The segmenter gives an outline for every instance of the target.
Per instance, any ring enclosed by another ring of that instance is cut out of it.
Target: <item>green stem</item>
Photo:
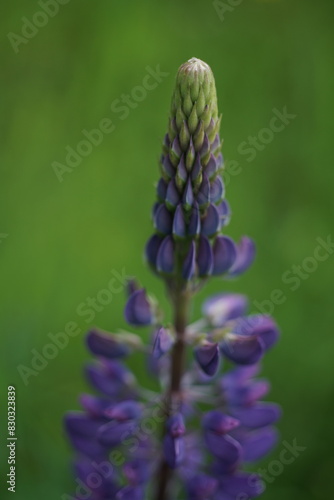
[[[177,409],[180,403],[182,396],[181,389],[182,391],[181,383],[184,369],[186,350],[185,334],[188,321],[190,301],[190,293],[181,288],[178,291],[173,293],[174,323],[176,338],[171,355],[171,374],[169,391],[167,397],[167,413],[166,418],[169,417],[173,410]],[[157,477],[157,488],[155,500],[167,500],[168,488],[168,484],[172,475],[172,471],[164,459],[163,459],[160,466]]]

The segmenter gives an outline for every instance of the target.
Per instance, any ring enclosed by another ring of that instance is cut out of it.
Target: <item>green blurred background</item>
[[[281,289],[286,300],[272,311],[284,333],[279,344],[265,359],[264,372],[272,381],[271,399],[281,402],[285,414],[279,426],[283,440],[306,447],[299,457],[268,485],[264,500],[328,499],[334,469],[332,415],[334,407],[333,392],[332,280],[334,255],[305,275],[294,292],[281,276],[295,265],[308,265],[320,238],[326,239],[332,230],[333,166],[333,67],[329,64],[334,50],[332,23],[334,10],[332,1],[281,0],[263,1],[224,2],[229,7],[219,16],[211,2],[106,1],[90,2],[71,0],[31,38],[19,44],[15,53],[7,33],[21,34],[24,16],[30,21],[40,9],[38,3],[17,0],[2,7],[1,82],[2,111],[0,261],[2,320],[1,406],[4,411],[7,385],[16,385],[18,421],[17,478],[16,500],[60,499],[62,494],[72,492],[73,482],[68,465],[72,454],[62,434],[61,418],[68,409],[78,408],[77,394],[86,388],[81,367],[88,358],[82,336],[92,323],[112,331],[125,326],[123,318],[124,293],[119,293],[89,322],[77,313],[77,306],[106,287],[113,270],[134,275],[168,307],[162,286],[143,264],[142,251],[151,230],[150,212],[158,173],[157,162],[166,125],[174,77],[179,65],[194,55],[208,62],[214,71],[223,119],[224,154],[228,163],[237,160],[241,173],[230,178],[227,195],[234,211],[228,234],[236,238],[245,233],[255,238],[258,249],[257,262],[245,276],[233,283],[214,280],[196,300],[194,319],[199,313],[200,300],[209,293],[229,289],[249,294],[252,302],[269,299],[273,289]],[[67,145],[74,148],[84,138],[81,131],[95,129],[103,118],[110,118],[116,127],[76,168],[59,182],[51,165],[55,161],[64,163]],[[69,321],[76,322],[82,333],[70,339],[68,345],[36,376],[30,376],[26,386],[17,372],[17,365],[31,366],[32,348],[40,352],[50,341],[47,334],[61,332]],[[269,125],[274,109],[285,108],[297,117],[250,161],[237,147]],[[121,114],[110,109],[112,102],[141,84],[148,70],[157,66],[169,74],[121,121]],[[279,456],[282,443],[260,466],[264,467]],[[6,452],[2,454],[2,487],[7,469]],[[1,419],[1,448],[5,447],[4,414]],[[140,363],[135,367],[141,381],[147,377]]]

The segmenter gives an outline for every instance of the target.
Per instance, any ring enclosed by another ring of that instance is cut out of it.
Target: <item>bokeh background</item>
[[[201,299],[209,293],[229,289],[249,294],[251,302],[269,300],[273,289],[281,289],[285,302],[274,307],[273,313],[284,333],[279,344],[265,359],[264,372],[272,382],[271,399],[281,402],[285,415],[279,425],[282,439],[307,448],[268,485],[263,500],[329,499],[332,489],[334,433],[331,420],[334,408],[332,312],[334,256],[316,264],[300,281],[295,292],[281,275],[295,276],[293,266],[309,266],[319,237],[326,240],[333,227],[333,68],[330,63],[334,49],[332,22],[334,10],[332,1],[290,0],[244,0],[234,7],[226,0],[219,16],[211,1],[156,2],[152,0],[83,2],[74,0],[59,6],[59,12],[25,41],[16,38],[16,51],[11,33],[22,36],[22,26],[42,9],[37,2],[14,1],[3,5],[1,19],[1,171],[0,275],[1,283],[1,412],[5,411],[6,387],[15,384],[17,395],[17,500],[60,499],[62,494],[72,492],[73,482],[69,468],[71,452],[62,434],[62,415],[69,409],[78,408],[77,394],[87,388],[82,376],[82,364],[90,358],[83,344],[84,333],[93,323],[112,331],[126,327],[123,317],[124,293],[119,293],[90,320],[77,312],[78,306],[107,286],[113,270],[134,275],[159,298],[169,314],[163,288],[143,263],[143,248],[151,230],[150,213],[158,171],[161,140],[165,132],[174,76],[179,65],[192,56],[206,60],[214,70],[223,122],[224,154],[228,162],[238,162],[240,173],[229,178],[227,196],[234,211],[228,234],[236,238],[247,233],[256,239],[258,250],[257,261],[248,273],[236,282],[213,281],[196,301],[193,318],[199,314]],[[75,148],[83,138],[82,129],[95,129],[103,118],[112,119],[115,129],[59,183],[52,162],[65,163],[66,146]],[[47,334],[61,332],[69,321],[75,321],[82,332],[72,339],[41,372],[30,376],[25,386],[16,368],[21,365],[31,368],[32,348],[40,352],[50,340]],[[282,111],[284,107],[296,117],[255,155],[253,162],[240,152],[240,144],[268,127],[274,108]],[[110,104],[142,83],[148,69],[158,66],[168,75],[121,119],[121,113],[110,110]],[[1,418],[1,489],[7,472],[5,444],[5,414]],[[259,467],[265,467],[278,457],[283,443]],[[135,366],[140,381],[148,378],[140,362]],[[4,487],[3,498],[11,497]]]

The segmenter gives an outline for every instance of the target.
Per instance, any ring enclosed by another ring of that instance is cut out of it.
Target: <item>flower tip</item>
[[[200,98],[200,88],[205,88],[205,93],[207,93],[207,97],[210,92],[215,86],[213,72],[208,64],[197,58],[193,57],[179,67],[177,77],[177,86],[178,84],[182,95],[185,96],[189,90],[194,102]]]
[[[182,72],[188,73],[193,72],[209,72],[211,73],[212,71],[209,65],[199,58],[193,57],[181,65],[179,69],[179,73]]]

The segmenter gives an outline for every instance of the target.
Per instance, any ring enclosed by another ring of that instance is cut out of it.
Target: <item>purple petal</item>
[[[254,473],[239,472],[232,475],[221,478],[220,483],[220,488],[223,494],[225,494],[227,498],[232,500],[239,499],[246,499],[253,498],[259,495],[264,491],[264,487],[260,477]]]
[[[211,199],[210,192],[210,183],[206,173],[203,173],[203,176],[201,185],[199,191],[197,195],[197,200],[200,208],[203,209],[207,208]]]
[[[126,320],[130,325],[137,326],[145,326],[151,324],[153,319],[153,316],[150,303],[149,302],[146,294],[145,289],[140,289],[130,296],[127,302],[124,315]]]
[[[189,281],[194,277],[196,270],[196,246],[194,241],[190,242],[190,247],[187,255],[184,261],[182,269],[182,275],[183,279]]]
[[[184,481],[188,481],[189,479],[194,477],[194,475],[199,473],[199,470],[204,462],[205,461],[202,437],[196,433],[192,433],[187,435],[183,438],[185,443],[185,452],[184,459],[178,470],[178,474],[182,479]]]
[[[200,214],[198,206],[196,202],[194,202],[193,207],[192,205],[190,216],[188,228],[187,235],[192,237],[197,236],[199,235],[201,226],[200,223]]]
[[[253,405],[249,407],[241,408],[233,408],[231,412],[240,422],[245,427],[254,429],[267,426],[272,424],[278,420],[281,415],[281,411],[280,407],[276,404],[272,403],[266,403],[260,402]]]
[[[251,315],[240,319],[237,323],[233,331],[235,333],[241,335],[247,336],[254,335],[259,336],[262,340],[266,349],[270,348],[277,342],[279,335],[279,331],[276,324],[273,319],[269,316],[261,315]]]
[[[92,330],[87,334],[86,340],[88,347],[93,354],[107,358],[112,359],[123,357],[129,353],[129,349],[124,345],[117,341],[115,336],[105,334],[97,330]]]
[[[109,405],[109,408],[106,409],[104,413],[106,417],[110,419],[114,419],[120,422],[128,420],[138,419],[142,413],[142,408],[140,404],[136,401],[132,400],[126,400],[112,406]]]
[[[174,438],[168,434],[163,438],[163,446],[164,454],[166,461],[171,469],[174,469],[181,465],[184,459],[185,455],[185,451],[184,440],[182,437],[178,438]]]
[[[183,187],[185,184],[187,180],[188,174],[186,168],[184,157],[184,155],[183,154],[178,165],[176,175],[176,180],[177,184],[179,187]]]
[[[231,210],[227,200],[223,200],[217,207],[221,218],[221,222],[222,226],[223,227],[227,226],[230,221],[231,215]]]
[[[161,205],[161,202],[160,204],[157,200],[157,202],[155,202],[152,208],[152,218],[154,219],[155,216],[157,212]]]
[[[157,185],[157,195],[160,202],[164,202],[166,196],[167,190],[167,184],[164,180],[163,178],[160,178]]]
[[[200,155],[202,159],[207,153],[209,153],[210,149],[210,144],[209,139],[207,134],[205,133],[202,145],[200,151]]]
[[[215,476],[222,477],[233,474],[237,471],[239,467],[239,463],[238,462],[230,463],[222,461],[218,459],[216,459],[212,464],[211,468],[210,468],[212,472]],[[218,498],[214,497],[215,500],[230,500],[232,499],[228,496],[223,496]],[[242,452],[242,447],[241,449],[241,454]]]
[[[226,463],[230,464],[234,464],[239,461],[241,456],[242,450],[241,446],[235,439],[228,435],[219,435],[215,432],[207,431],[205,434],[205,440],[210,452],[216,457]]]
[[[174,269],[174,244],[173,240],[171,236],[167,236],[163,241],[160,246],[159,251],[157,257],[157,268],[159,272],[167,274],[171,274]]]
[[[266,427],[259,430],[254,431],[245,433],[244,437],[239,441],[243,448],[243,459],[247,462],[251,462],[259,460],[269,453],[276,444],[278,440],[279,435],[276,429],[272,427]]]
[[[211,246],[209,240],[204,236],[200,236],[199,241],[197,256],[198,274],[201,277],[205,277],[210,275],[212,271],[213,267],[213,254]]]
[[[116,484],[114,481],[114,477],[113,466],[105,460],[102,462],[98,463],[86,457],[81,457],[74,462],[74,472],[79,484],[83,483],[88,491],[91,490],[92,484],[90,479],[98,474],[100,479],[94,485],[94,495],[100,499],[113,498],[118,489]],[[92,496],[86,497],[88,496],[84,493],[85,499],[92,500]],[[79,495],[75,498],[83,498],[80,494],[83,490],[81,488]],[[74,497],[67,497],[72,499]]]
[[[242,237],[240,241],[237,245],[237,251],[236,258],[232,266],[229,271],[229,275],[232,277],[237,276],[247,270],[253,262],[255,257],[255,246],[254,241],[247,237]]]
[[[217,168],[219,171],[222,167],[224,163],[224,159],[223,158],[222,153],[219,153],[216,159],[217,163]]]
[[[217,176],[215,180],[211,183],[210,188],[210,201],[215,204],[219,203],[222,199],[224,194],[224,186],[222,180],[220,176]]]
[[[172,229],[173,218],[171,213],[164,204],[161,204],[156,213],[154,217],[154,225],[157,231],[162,234],[166,235],[171,233]]]
[[[83,413],[73,412],[66,415],[64,420],[65,428],[72,446],[79,452],[92,458],[105,456],[106,452],[106,447],[97,441],[96,437],[99,429],[105,422],[105,419],[92,419]]]
[[[205,216],[202,221],[201,234],[205,236],[210,237],[214,236],[220,229],[221,224],[220,219],[219,213],[216,206],[211,204],[210,204],[207,210],[207,212]]]
[[[162,172],[165,178],[170,180],[170,179],[174,177],[175,171],[173,166],[168,156],[166,155],[167,156],[163,156],[161,162],[161,166]]]
[[[245,314],[248,306],[248,301],[245,295],[237,294],[230,294],[227,293],[223,294],[218,294],[213,296],[205,301],[202,308],[203,313],[208,319],[211,325],[215,327],[221,327],[228,321],[239,317]]]
[[[264,345],[262,341],[259,337],[254,336],[250,337],[243,337],[239,335],[230,334],[228,337],[224,339],[221,345],[221,349],[225,356],[236,363],[241,364],[253,364],[257,362],[262,356],[264,352]]]
[[[179,204],[176,209],[173,222],[173,235],[177,238],[181,238],[179,239],[185,238],[186,234],[186,223],[182,206],[183,205]]]
[[[190,479],[187,486],[188,492],[188,500],[205,500],[211,497],[216,490],[218,485],[218,481],[214,478],[204,474],[200,474],[195,476]]]
[[[212,155],[211,153],[210,158],[205,169],[205,172],[209,180],[213,179],[216,174],[218,170],[217,165],[217,161],[213,154]]]
[[[170,417],[169,418],[166,423],[166,428],[168,433],[173,437],[180,437],[184,435],[185,433],[185,426],[183,417],[180,413],[176,413]]]
[[[263,397],[268,393],[270,388],[270,384],[265,380],[258,380],[254,381],[247,381],[243,383],[237,384],[230,386],[224,387],[224,381],[222,385],[225,392],[230,405],[237,406],[247,406],[252,404]]]
[[[225,236],[218,236],[215,241],[213,248],[214,264],[213,275],[217,275],[225,273],[233,264],[235,260],[236,256],[236,248],[234,242],[229,238]]]
[[[130,437],[135,433],[138,426],[137,422],[133,420],[128,420],[123,422],[119,422],[115,420],[111,420],[113,421],[106,423],[99,428],[97,434],[98,441],[102,444],[109,447],[114,447],[120,445],[124,441]]]
[[[258,364],[247,366],[238,366],[234,368],[228,372],[224,374],[223,379],[222,377],[224,387],[233,387],[241,385],[248,382],[260,372],[260,365]]]
[[[165,328],[161,327],[159,328],[158,328],[155,334],[155,338],[154,341],[152,354],[155,359],[160,359],[163,355],[169,351],[173,344],[173,340],[171,336],[168,331]]]
[[[103,399],[99,397],[88,394],[82,394],[79,399],[80,402],[85,411],[93,418],[104,417],[104,413],[106,409],[110,406],[110,399]]]
[[[125,476],[128,482],[133,486],[141,484],[147,482],[150,476],[149,468],[147,462],[141,459],[134,459],[124,465],[123,470]]]
[[[104,394],[111,397],[117,396],[121,389],[124,391],[124,387],[133,381],[133,375],[122,364],[115,361],[105,361],[97,363],[91,364],[86,367],[86,374],[89,381],[95,388]]]
[[[142,486],[126,486],[119,490],[116,495],[115,500],[144,500],[145,496],[144,494],[144,490]]]
[[[203,421],[203,427],[207,430],[215,433],[221,435],[223,435],[231,431],[239,426],[239,421],[236,419],[217,410],[212,410],[205,414]]]
[[[185,209],[188,210],[192,207],[194,200],[193,190],[190,178],[189,177],[184,191],[184,192],[182,201]]]
[[[215,375],[218,369],[220,357],[219,356],[219,348],[217,343],[206,342],[206,343],[198,347],[194,351],[194,355],[197,362],[200,366],[206,375],[211,377]]]
[[[180,195],[175,183],[175,182],[174,178],[169,182],[166,195],[166,204],[169,209],[173,209],[173,211],[178,204],[180,200]]]
[[[88,436],[94,436],[96,431],[101,425],[101,423],[105,423],[106,419],[93,419],[88,416],[82,412],[73,412],[68,413],[65,417],[65,427],[68,432],[74,434],[78,434]]]
[[[163,141],[163,145],[166,150],[168,150],[170,146],[170,140],[168,134],[165,134]]]
[[[182,150],[180,145],[179,138],[180,137],[176,136],[173,141],[171,148],[171,152],[175,157],[180,158],[182,153]]]
[[[155,234],[148,240],[145,250],[145,255],[147,260],[149,264],[155,268],[156,266],[156,262],[158,253],[161,243],[164,240],[159,236]]]
[[[263,324],[258,326],[258,334],[264,343],[266,350],[270,348],[275,344],[279,337],[279,331],[275,323],[272,319],[267,316],[263,318]]]

